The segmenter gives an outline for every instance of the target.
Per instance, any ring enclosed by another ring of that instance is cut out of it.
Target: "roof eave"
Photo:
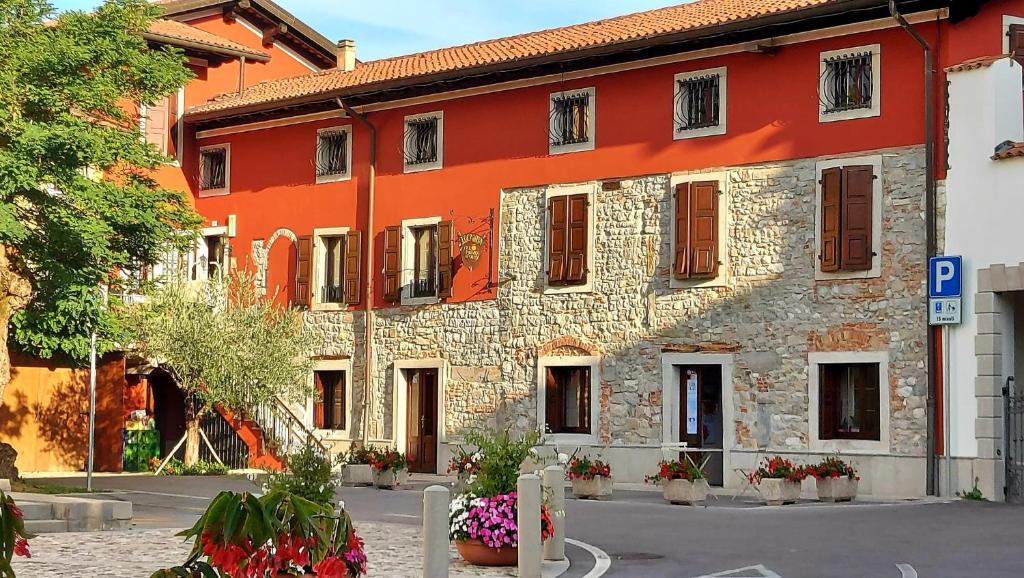
[[[165,35],[149,32],[144,32],[143,37],[148,41],[163,44],[168,44],[183,48],[236,58],[243,58],[260,62],[267,62],[271,59],[268,54],[237,50],[202,42],[187,40],[178,37]]]

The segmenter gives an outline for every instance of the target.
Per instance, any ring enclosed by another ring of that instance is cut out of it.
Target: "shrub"
[[[204,460],[200,460],[192,465],[185,465],[182,461],[177,458],[171,458],[160,473],[160,475],[176,476],[201,476],[224,475],[229,472],[228,467],[218,462],[213,462]],[[159,466],[160,460],[154,458],[150,463],[151,468],[155,471]]]
[[[598,476],[609,478],[611,477],[611,469],[608,464],[599,459],[593,460],[586,456],[582,457],[576,457],[569,463],[568,472],[568,476],[570,480],[575,479],[591,480]]]
[[[448,474],[456,474],[460,476],[468,476],[477,472],[479,468],[478,462],[482,459],[483,455],[481,451],[470,452],[461,446],[456,446],[454,450],[454,454],[449,463]]]
[[[336,484],[332,469],[333,461],[327,451],[308,440],[299,450],[287,457],[285,471],[270,473],[264,488],[270,491],[280,491],[299,496],[317,504],[324,505],[332,504],[335,498]]]
[[[661,461],[659,464],[659,471],[655,474],[646,477],[646,481],[653,484],[665,482],[673,480],[682,480],[693,481],[706,478],[705,472],[692,463],[687,459],[671,461]]]
[[[492,497],[515,493],[521,464],[531,454],[531,449],[541,441],[540,433],[535,431],[528,433],[522,437],[514,438],[508,430],[498,432],[494,430],[485,429],[471,432],[466,435],[467,442],[478,447],[481,454],[475,478],[469,487],[469,493],[482,497]]]

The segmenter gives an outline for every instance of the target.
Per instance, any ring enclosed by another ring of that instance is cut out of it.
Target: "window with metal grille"
[[[717,126],[720,122],[720,74],[709,74],[691,78],[677,80],[675,100],[675,112],[676,130],[680,132]]]
[[[554,434],[563,433],[592,434],[590,421],[591,411],[591,369],[588,365],[578,367],[548,367],[546,371],[545,412],[546,430]]]
[[[320,303],[344,303],[344,252],[345,238],[340,236],[321,237],[324,251],[324,275],[320,298]]]
[[[414,227],[410,229],[413,245],[413,266],[411,284],[411,298],[437,297],[437,265],[438,261],[437,242],[437,225]]]
[[[214,190],[226,188],[227,170],[227,148],[221,147],[216,148],[210,148],[202,150],[200,154],[200,186],[201,190]]]
[[[550,134],[550,141],[552,146],[563,146],[589,142],[590,138],[591,95],[589,91],[564,94],[552,95]]]
[[[430,164],[438,162],[438,134],[439,118],[434,116],[406,120],[404,159],[407,166],[414,166]]]
[[[348,130],[332,130],[319,133],[317,137],[316,176],[321,177],[344,175],[348,173],[349,168],[348,149]]]
[[[821,95],[825,114],[872,108],[874,95],[873,63],[873,54],[870,51],[825,58]]]

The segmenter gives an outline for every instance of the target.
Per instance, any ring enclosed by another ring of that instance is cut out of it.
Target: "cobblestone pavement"
[[[15,558],[14,568],[18,578],[146,578],[156,570],[182,562],[186,557],[190,546],[174,535],[177,531],[160,529],[105,532],[49,534],[41,535],[31,541],[32,559]],[[418,578],[421,574],[421,544],[418,527],[396,524],[357,522],[357,530],[364,539],[369,559],[369,577]],[[453,550],[451,572],[452,577],[511,577],[516,575],[513,568],[479,568],[466,565]]]

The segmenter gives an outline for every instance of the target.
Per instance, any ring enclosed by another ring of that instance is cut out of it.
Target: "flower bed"
[[[774,456],[762,460],[757,469],[749,474],[750,482],[758,486],[760,495],[768,505],[780,505],[788,503],[795,503],[800,497],[801,483],[807,476],[804,468],[787,459],[780,456]]]
[[[575,457],[570,461],[567,474],[572,485],[573,494],[578,498],[595,499],[607,498],[612,494],[613,486],[610,466],[606,463],[599,459],[591,460],[588,456]]]
[[[705,502],[710,488],[707,482],[705,472],[687,459],[660,462],[658,473],[646,477],[647,483],[654,483],[662,486],[664,500],[672,504],[694,505]]]

